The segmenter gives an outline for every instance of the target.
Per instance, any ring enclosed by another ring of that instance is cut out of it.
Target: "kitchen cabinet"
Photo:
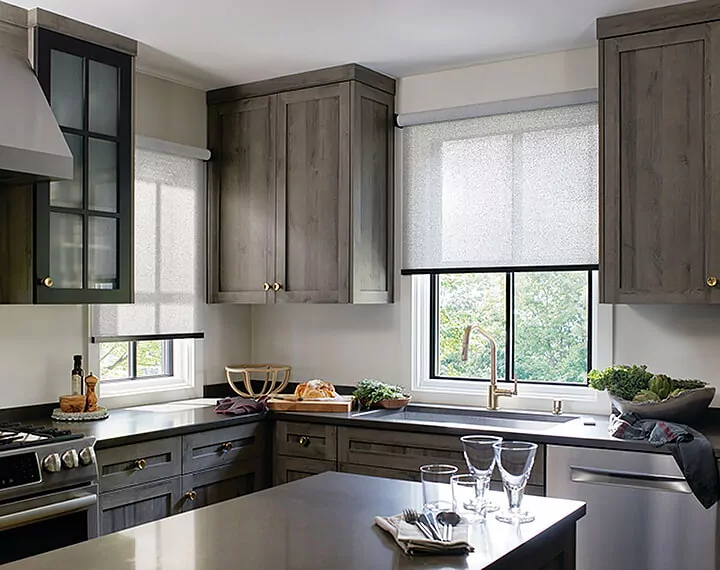
[[[133,111],[132,88],[134,69],[133,54],[112,49],[36,25],[32,30],[34,68],[74,158],[74,180],[38,183],[33,189],[23,187],[3,189],[0,193],[0,219],[9,223],[0,225],[0,303],[70,304],[89,303],[128,303],[133,301],[132,225],[133,159]]]
[[[598,20],[598,37],[600,41],[601,215],[600,296],[604,303],[719,303],[720,298],[720,146],[717,142],[720,135],[720,10],[706,3],[692,3],[682,6],[675,6]]]
[[[301,458],[303,457],[287,457],[278,455],[274,457],[273,472],[273,485],[278,485],[302,479],[314,475],[330,471],[338,471],[335,461],[329,461]]]
[[[182,467],[180,437],[174,437],[154,440],[111,448],[99,450],[97,454],[99,470],[99,485],[101,493],[180,475]]]
[[[212,157],[209,168],[209,302],[248,303],[392,303],[393,259],[393,226],[394,80],[355,65],[342,67],[210,92],[208,127]]]
[[[327,471],[337,471],[337,427],[331,425],[299,422],[279,421],[275,423],[273,458],[273,484],[277,485],[289,482]]]
[[[199,508],[239,497],[265,488],[265,458],[260,457],[254,460],[248,460],[218,468],[193,473],[183,476],[182,481],[183,492],[182,505],[183,511]]]

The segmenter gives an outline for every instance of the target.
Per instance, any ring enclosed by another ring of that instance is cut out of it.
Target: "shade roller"
[[[144,149],[135,149],[135,215],[134,235],[135,303],[126,305],[97,305],[92,308],[91,336],[94,342],[109,342],[121,340],[150,340],[158,338],[202,338],[201,312],[203,305],[203,248],[205,166],[202,160]]]
[[[512,113],[408,127],[403,130],[403,274],[451,271],[536,268],[562,266],[594,266],[598,264],[598,109],[594,103]]]

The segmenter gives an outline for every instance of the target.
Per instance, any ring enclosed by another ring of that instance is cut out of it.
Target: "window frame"
[[[447,270],[430,273],[429,293],[430,297],[429,308],[430,341],[429,358],[429,379],[436,380],[479,382],[490,382],[489,378],[450,376],[443,376],[438,373],[439,346],[439,277],[443,274],[475,274],[482,273],[505,274],[505,320],[506,324],[505,339],[505,378],[498,377],[496,382],[512,384],[515,370],[515,273],[586,272],[588,281],[588,311],[587,372],[593,369],[593,354],[596,304],[594,287],[595,273],[598,269],[598,265],[565,265],[563,266],[500,268]],[[589,382],[577,383],[556,381],[518,380],[520,385],[561,386],[587,387]]]
[[[174,364],[174,339],[154,339],[164,344],[162,369],[167,371],[167,373],[161,374],[137,376],[137,344],[140,342],[152,342],[154,341],[131,339],[120,341],[102,342],[98,343],[98,354],[103,344],[114,344],[120,342],[128,343],[128,365],[130,372],[130,376],[121,378],[99,378],[104,383],[113,383],[145,380],[163,378],[172,378],[174,375],[175,362]],[[102,374],[99,369],[98,374]]]

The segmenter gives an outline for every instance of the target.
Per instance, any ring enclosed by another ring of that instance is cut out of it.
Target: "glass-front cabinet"
[[[132,57],[91,43],[39,28],[35,34],[35,67],[37,75],[74,158],[74,180],[36,184],[35,203],[35,243],[36,303],[115,303],[132,302],[132,158]]]

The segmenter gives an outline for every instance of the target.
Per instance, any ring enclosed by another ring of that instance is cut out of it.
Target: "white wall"
[[[296,380],[320,377],[342,384],[353,384],[362,377],[371,377],[410,386],[410,277],[398,277],[400,293],[396,305],[387,307],[301,306],[254,307],[252,312],[253,330],[253,360],[258,361],[274,361],[293,365]],[[399,80],[398,113],[410,113],[574,91],[597,87],[597,49],[590,48],[530,57],[405,78]],[[699,378],[720,386],[717,372],[720,368],[720,308],[640,307],[618,306],[613,310],[614,336],[611,349],[616,363],[646,363],[653,370],[678,376]],[[607,400],[601,397],[596,403],[588,402],[578,405],[577,409],[607,411]],[[442,396],[444,402],[467,403],[461,399]]]
[[[72,367],[73,354],[83,354],[87,358],[87,325],[86,308],[78,306],[45,307],[41,306],[0,306],[0,360],[3,364],[0,376],[0,408],[50,402],[56,400],[58,395],[68,393],[70,386],[69,373]],[[204,92],[141,74],[136,75],[136,134],[204,148],[206,144],[206,109]],[[246,306],[222,306],[206,305],[204,316],[205,339],[199,343],[202,347],[202,373],[205,384],[224,381],[224,364],[249,361],[250,357],[250,312]],[[164,398],[162,393],[156,399]]]

